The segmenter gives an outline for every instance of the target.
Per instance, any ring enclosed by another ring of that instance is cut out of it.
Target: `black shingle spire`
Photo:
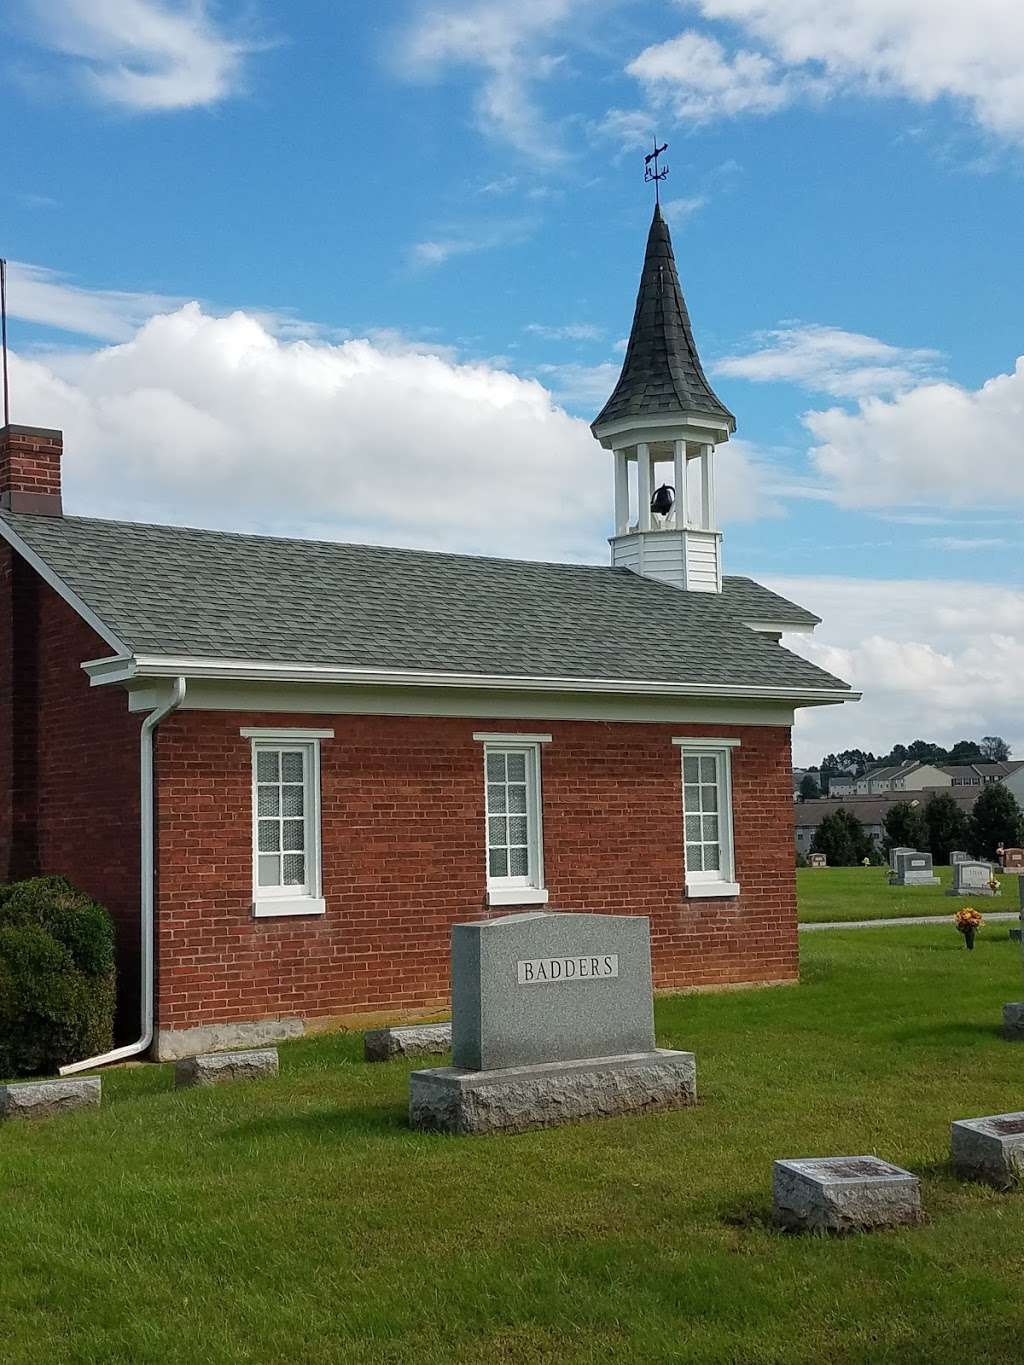
[[[657,203],[649,234],[632,328],[621,373],[613,393],[592,425],[592,431],[606,423],[632,417],[653,416],[679,411],[708,415],[725,420],[731,430],[735,430],[735,419],[714,393],[702,369],[676,267],[668,226]]]

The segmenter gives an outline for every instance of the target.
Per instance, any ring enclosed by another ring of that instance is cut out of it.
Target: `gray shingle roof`
[[[724,575],[723,580],[723,593],[729,605],[740,618],[746,622],[811,627],[820,624],[821,618],[810,611],[775,593],[747,577]]]
[[[668,226],[656,204],[648,239],[634,317],[622,370],[614,391],[591,427],[595,434],[600,426],[627,418],[690,411],[723,419],[735,430],[735,419],[713,391],[702,369],[677,271]]]
[[[286,539],[89,519],[7,513],[2,519],[133,653],[371,669],[579,679],[591,678],[688,684],[836,690],[848,685],[743,625],[727,594],[686,593],[622,569],[497,559],[391,548]]]

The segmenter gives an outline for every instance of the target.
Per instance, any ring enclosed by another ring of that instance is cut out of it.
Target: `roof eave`
[[[800,705],[824,705],[859,700],[862,694],[848,688],[781,687],[658,680],[460,673],[413,670],[356,668],[297,662],[258,661],[139,654],[86,661],[82,666],[93,686],[128,684],[140,680],[180,676],[213,680],[283,683],[317,683],[358,686],[433,687],[505,691],[597,693],[642,696],[666,696],[785,701]]]

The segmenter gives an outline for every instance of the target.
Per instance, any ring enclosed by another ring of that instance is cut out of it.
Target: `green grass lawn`
[[[1016,911],[1018,907],[1017,875],[999,876],[1003,888],[999,896],[957,900],[945,895],[951,883],[951,868],[941,866],[935,870],[942,882],[942,886],[890,887],[887,883],[887,869],[883,867],[838,867],[821,869],[797,868],[799,918],[801,922],[842,921],[924,915],[952,915],[964,905],[974,904],[984,916],[986,911]]]
[[[1019,1362],[1024,1338],[1024,1192],[1005,1194],[956,1181],[946,1165],[950,1119],[1024,1108],[1024,1049],[997,1036],[1002,1003],[1024,995],[1019,956],[1000,925],[967,954],[953,929],[926,927],[807,935],[801,987],[658,1000],[659,1042],[697,1053],[701,1104],[691,1111],[584,1124],[514,1137],[461,1139],[411,1133],[404,1124],[408,1063],[365,1065],[355,1036],[337,1035],[282,1045],[279,1080],[174,1093],[169,1067],[141,1066],[107,1073],[102,1111],[0,1127],[0,1359],[7,1365],[283,1362],[771,1362]],[[783,1235],[769,1225],[771,1164],[774,1157],[876,1152],[920,1174],[929,1221],[923,1227],[836,1240]]]

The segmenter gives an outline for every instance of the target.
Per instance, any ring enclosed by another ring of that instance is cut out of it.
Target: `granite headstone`
[[[897,854],[893,870],[890,876],[890,884],[900,886],[929,885],[938,885],[940,880],[935,874],[931,854],[914,850],[901,850]]]
[[[987,896],[992,896],[996,894],[989,884],[993,877],[993,868],[990,863],[974,860],[966,860],[953,865],[953,887],[946,893],[957,898]]]

